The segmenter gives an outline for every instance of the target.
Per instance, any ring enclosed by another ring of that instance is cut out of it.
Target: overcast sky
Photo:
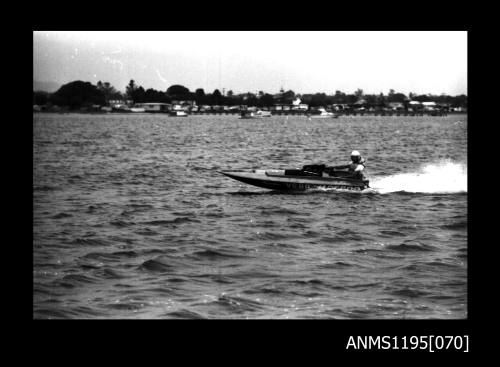
[[[330,95],[337,90],[352,94],[359,87],[366,93],[387,93],[391,88],[404,93],[467,94],[467,32],[328,32],[304,31],[284,32],[262,31],[240,32],[233,31],[149,32],[50,32],[34,32],[33,81],[64,83],[76,80],[109,82],[123,92],[130,79],[146,88],[165,90],[172,84],[181,84],[193,91],[197,88],[204,88],[206,92],[212,92],[215,88],[232,90],[236,93],[261,91],[275,94],[282,87],[300,93],[324,92]]]

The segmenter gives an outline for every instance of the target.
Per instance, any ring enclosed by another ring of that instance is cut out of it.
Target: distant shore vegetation
[[[124,92],[119,91],[108,82],[99,82],[95,85],[89,82],[81,81],[74,81],[61,86],[56,92],[50,93],[43,91],[33,91],[33,105],[50,107],[55,106],[62,109],[74,111],[109,106],[117,101],[123,101],[131,105],[146,103],[161,103],[170,104],[177,101],[192,101],[198,105],[219,106],[249,106],[261,108],[270,108],[277,105],[290,105],[299,99],[301,104],[305,104],[310,108],[325,107],[335,105],[344,105],[349,106],[358,105],[383,107],[398,104],[406,108],[411,101],[424,102],[432,102],[454,108],[467,108],[467,95],[452,96],[443,94],[439,95],[409,93],[409,96],[391,89],[387,94],[365,94],[362,89],[358,89],[353,93],[347,93],[337,90],[331,94],[322,93],[304,94],[298,94],[291,90],[282,89],[277,93],[272,94],[262,91],[255,93],[248,92],[236,94],[231,90],[224,93],[217,89],[207,94],[203,88],[198,88],[193,91],[184,86],[176,84],[171,86],[164,91],[151,88],[146,89],[131,79]]]

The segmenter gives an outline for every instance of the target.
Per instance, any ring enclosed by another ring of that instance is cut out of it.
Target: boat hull
[[[336,115],[332,114],[333,115],[311,115],[308,117],[315,119],[326,119],[337,118],[340,116]]]
[[[311,176],[292,176],[284,175],[282,170],[255,170],[253,171],[221,171],[222,174],[233,179],[255,186],[272,190],[287,191],[302,191],[310,189],[330,188],[342,190],[361,191],[369,187],[369,180],[359,180],[347,178]]]
[[[313,115],[309,116],[310,118],[315,119],[320,119],[335,118],[335,116],[333,115]]]
[[[188,115],[188,114],[184,112],[174,111],[169,113],[169,116],[174,117],[187,117]]]
[[[240,119],[257,119],[270,117],[272,116],[270,112],[268,111],[258,111],[256,112],[244,112],[240,115]]]

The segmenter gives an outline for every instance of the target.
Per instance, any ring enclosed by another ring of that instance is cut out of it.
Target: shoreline
[[[399,117],[403,116],[418,117],[428,116],[441,117],[445,117],[449,115],[467,115],[467,111],[460,112],[456,111],[450,112],[406,112],[402,111],[396,112],[369,111],[365,112],[355,111],[351,112],[335,112],[335,116],[327,117],[324,119],[332,119],[345,116],[390,116]],[[98,115],[164,115],[170,117],[177,117],[175,116],[169,116],[169,112],[113,112],[91,111],[80,111],[77,110],[73,111],[33,111],[33,114],[75,114]],[[189,116],[200,116],[205,115],[209,116],[220,115],[227,115],[240,116],[240,112],[220,111],[212,111],[208,112],[191,112],[186,114]],[[301,111],[287,112],[270,111],[272,116],[298,116],[309,117],[316,116]]]

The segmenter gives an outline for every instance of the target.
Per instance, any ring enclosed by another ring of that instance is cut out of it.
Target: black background
[[[9,177],[16,176],[14,192],[23,191],[9,197],[16,204],[13,216],[17,225],[15,241],[8,241],[17,250],[23,250],[15,264],[23,263],[24,285],[17,282],[14,287],[23,297],[16,297],[15,310],[23,312],[15,319],[11,340],[21,347],[21,356],[30,356],[39,361],[72,363],[83,362],[95,364],[106,361],[100,357],[105,354],[107,362],[115,364],[122,360],[143,365],[151,363],[166,365],[190,364],[195,359],[200,363],[262,364],[293,361],[306,365],[319,365],[318,359],[334,364],[339,363],[338,354],[345,353],[349,335],[395,336],[430,335],[469,335],[471,352],[480,351],[486,347],[493,320],[496,314],[492,302],[481,304],[494,294],[495,280],[485,277],[485,256],[491,258],[490,248],[494,246],[494,239],[485,239],[484,180],[480,178],[486,166],[495,156],[485,155],[483,134],[491,135],[494,123],[481,106],[484,101],[477,98],[483,76],[477,70],[482,68],[485,47],[492,47],[481,27],[482,20],[475,21],[471,7],[455,3],[441,6],[412,3],[404,8],[401,3],[353,4],[351,8],[333,2],[328,4],[296,2],[277,3],[235,2],[123,3],[29,3],[23,21],[29,18],[31,23],[15,33],[15,50],[20,52],[18,66],[22,67],[17,76],[26,76],[18,86],[25,94],[30,93],[30,44],[34,30],[455,30],[468,31],[468,129],[469,133],[468,162],[468,318],[464,320],[124,320],[33,320],[32,297],[32,229],[32,160],[33,143],[31,105],[22,105],[23,114],[15,113],[16,127],[20,127],[20,140],[14,139],[15,163]],[[21,269],[17,268],[11,278],[20,279]],[[23,102],[29,102],[31,97],[26,95]],[[402,354],[413,352],[398,350]]]

